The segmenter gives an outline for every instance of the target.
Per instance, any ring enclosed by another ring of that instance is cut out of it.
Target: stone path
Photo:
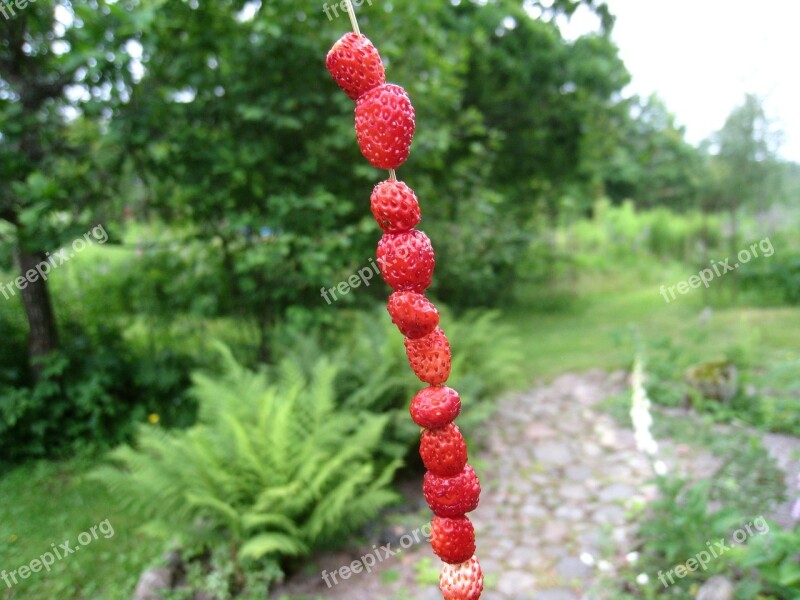
[[[621,428],[612,418],[598,409],[597,403],[628,388],[626,374],[592,371],[581,374],[566,374],[548,385],[503,399],[494,417],[480,434],[484,450],[470,459],[481,477],[483,492],[480,507],[471,515],[479,538],[478,554],[488,578],[484,600],[574,600],[603,597],[603,593],[593,589],[600,576],[609,577],[628,560],[635,560],[632,537],[636,527],[629,509],[649,502],[657,492],[649,482],[654,476],[649,460],[637,450],[632,431]],[[441,600],[434,582],[439,563],[425,541],[380,562],[372,573],[360,573],[329,588],[320,577],[305,577],[284,587],[273,598],[331,598],[353,600]],[[713,473],[719,461],[709,454],[661,441],[660,458],[672,469],[700,477]],[[369,549],[321,557],[314,569],[333,572],[366,553]]]

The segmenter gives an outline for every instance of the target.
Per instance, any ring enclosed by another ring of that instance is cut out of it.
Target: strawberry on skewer
[[[432,282],[435,260],[431,242],[422,231],[415,229],[421,218],[418,201],[412,189],[396,179],[395,171],[408,159],[415,130],[415,112],[408,95],[402,87],[386,83],[383,63],[375,46],[360,32],[350,0],[345,0],[354,31],[344,35],[327,54],[326,65],[333,78],[346,94],[356,102],[355,115],[356,136],[362,154],[374,167],[390,170],[390,178],[376,186],[370,198],[371,211],[384,234],[378,245],[377,258],[384,279],[394,291],[386,305],[392,320],[403,335],[410,366],[418,378],[430,385],[415,395],[410,408],[412,418],[422,429],[420,453],[426,468],[423,489],[426,500],[434,513],[431,541],[434,552],[443,560],[439,586],[445,600],[479,600],[483,590],[483,574],[475,552],[475,531],[466,514],[478,507],[481,489],[477,475],[469,464],[465,441],[457,425],[453,423],[462,408],[458,393],[445,385],[451,371],[451,349],[445,333],[439,327],[439,312],[423,294]]]

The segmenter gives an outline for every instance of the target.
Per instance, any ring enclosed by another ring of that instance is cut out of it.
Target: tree
[[[747,94],[742,104],[734,109],[727,118],[723,127],[715,136],[718,149],[717,157],[723,173],[723,191],[727,197],[729,206],[734,212],[738,206],[749,205],[762,209],[770,202],[777,152],[780,142],[780,135],[773,127],[764,110],[762,101],[754,94]]]
[[[747,94],[742,104],[734,109],[727,118],[723,127],[714,138],[718,148],[714,168],[716,175],[715,181],[718,188],[713,195],[719,199],[719,204],[728,209],[731,223],[730,250],[733,255],[739,250],[738,219],[739,207],[750,206],[763,209],[770,203],[775,189],[773,185],[777,166],[776,155],[781,137],[774,129],[766,114],[761,100],[753,94]]]
[[[112,153],[100,149],[102,125],[129,93],[131,80],[130,59],[126,44],[134,37],[133,23],[143,15],[134,11],[138,3],[96,0],[79,4],[62,0],[39,0],[0,22],[0,218],[13,226],[19,274],[24,278],[47,259],[47,254],[97,224],[98,208],[111,197],[115,169]],[[39,359],[58,349],[58,330],[46,278],[30,276],[19,286],[29,329],[29,356],[33,374],[39,374]]]
[[[704,152],[688,143],[683,128],[679,127],[661,99],[653,95],[645,100],[635,97],[630,100],[629,110],[624,119],[620,120],[622,131],[618,133],[618,144],[607,154],[610,158],[605,161],[598,156],[598,162],[605,167],[604,175],[608,194],[615,200],[633,199],[638,206],[647,207],[664,206],[679,210],[694,207],[701,201],[701,192],[706,173]]]

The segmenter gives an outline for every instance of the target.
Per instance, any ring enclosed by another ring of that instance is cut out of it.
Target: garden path
[[[596,405],[604,399],[627,390],[627,374],[597,371],[579,374],[565,374],[550,383],[500,399],[497,412],[478,435],[483,449],[470,459],[481,477],[483,492],[480,506],[471,516],[478,534],[478,554],[488,579],[484,600],[573,600],[604,597],[591,591],[601,578],[613,577],[616,569],[637,558],[634,552],[635,510],[655,497],[651,462],[637,449],[633,431],[621,427]],[[273,598],[329,598],[347,600],[441,600],[435,581],[438,561],[425,541],[379,562],[371,573],[361,572],[328,588],[321,576],[323,569],[330,573],[372,551],[369,547],[318,558],[312,570],[281,588]],[[697,478],[713,474],[720,460],[688,446],[661,441],[659,455],[669,470],[678,470]],[[403,534],[412,533],[412,526],[382,535],[381,545],[392,540],[395,551]],[[643,585],[659,585],[653,573],[639,576]],[[419,491],[411,502],[424,506]]]

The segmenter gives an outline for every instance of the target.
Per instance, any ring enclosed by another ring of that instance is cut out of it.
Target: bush
[[[100,330],[92,340],[85,332],[73,331],[63,336],[66,341],[62,349],[44,360],[42,375],[38,383],[30,384],[25,366],[0,385],[0,405],[3,417],[0,421],[0,441],[7,449],[4,458],[12,462],[30,457],[59,456],[97,446],[112,445],[123,439],[131,420],[146,417],[145,408],[136,405],[132,370],[117,333],[111,330]],[[103,348],[102,352],[89,351],[94,346]]]
[[[798,553],[800,546],[800,527],[793,531],[783,530],[775,523],[769,523],[769,535],[755,537],[749,541],[747,545],[732,548],[732,561],[747,574],[738,586],[738,597],[758,598],[797,598],[800,594],[800,563]]]
[[[498,206],[503,199],[495,192],[482,191],[467,205],[459,209],[470,216],[426,223],[423,228],[433,241],[437,263],[433,290],[436,296],[449,305],[457,308],[494,307],[512,300],[515,286],[520,275],[520,264],[531,238],[530,233],[510,216],[503,213]]]
[[[345,313],[338,321],[339,331],[326,339],[327,328],[316,332],[299,330],[286,335],[283,344],[286,354],[308,377],[312,374],[321,348],[327,347],[333,361],[340,367],[336,380],[336,393],[339,404],[344,410],[367,411],[390,415],[391,419],[382,451],[394,457],[404,457],[418,439],[419,430],[409,418],[408,409],[411,399],[424,385],[418,381],[409,367],[401,335],[391,321],[385,309],[380,307],[374,310]],[[503,392],[525,382],[524,359],[519,340],[510,328],[499,323],[499,312],[470,311],[458,318],[453,318],[448,310],[440,305],[442,324],[450,342],[453,354],[453,365],[448,385],[459,391],[463,408],[458,423],[467,435],[484,421],[492,409],[491,400]]]
[[[724,242],[722,220],[719,215],[704,215],[695,211],[677,213],[662,207],[649,210],[636,210],[632,203],[626,202],[618,206],[609,205],[607,201],[602,200],[594,204],[593,217],[576,221],[562,228],[561,234],[567,241],[567,248],[579,263],[589,267],[607,270],[617,266],[621,262],[628,263],[640,259],[642,253],[665,259],[694,263],[702,253],[703,243],[707,246],[709,252],[718,252]]]
[[[62,348],[44,360],[42,374],[38,382],[33,382],[26,363],[26,353],[20,339],[14,348],[15,360],[0,375],[0,444],[8,448],[2,459],[12,464],[28,458],[63,457],[80,452],[109,448],[127,439],[133,432],[135,423],[145,421],[149,415],[169,425],[187,425],[194,420],[194,406],[186,397],[190,359],[172,352],[134,353],[124,344],[120,332],[110,327],[100,327],[95,330],[87,330],[69,322],[61,328]]]
[[[737,271],[742,292],[745,294],[745,299],[757,304],[800,304],[800,247],[794,240],[792,236],[771,235],[770,240],[774,249],[774,254],[770,256],[764,256],[763,251],[759,254],[759,258],[751,261],[743,268]]]
[[[323,358],[316,362],[309,377],[288,358],[269,374],[249,371],[238,364],[227,349],[221,348],[223,367],[221,376],[195,375],[192,391],[199,405],[199,422],[187,430],[167,432],[155,426],[140,428],[135,447],[121,446],[109,456],[116,466],[103,467],[94,473],[123,503],[146,518],[145,532],[167,539],[176,539],[187,549],[228,547],[238,568],[253,561],[286,567],[289,557],[302,556],[365,523],[396,498],[388,488],[399,462],[376,462],[388,418],[365,411],[342,410],[337,406],[334,384],[340,369]]]

